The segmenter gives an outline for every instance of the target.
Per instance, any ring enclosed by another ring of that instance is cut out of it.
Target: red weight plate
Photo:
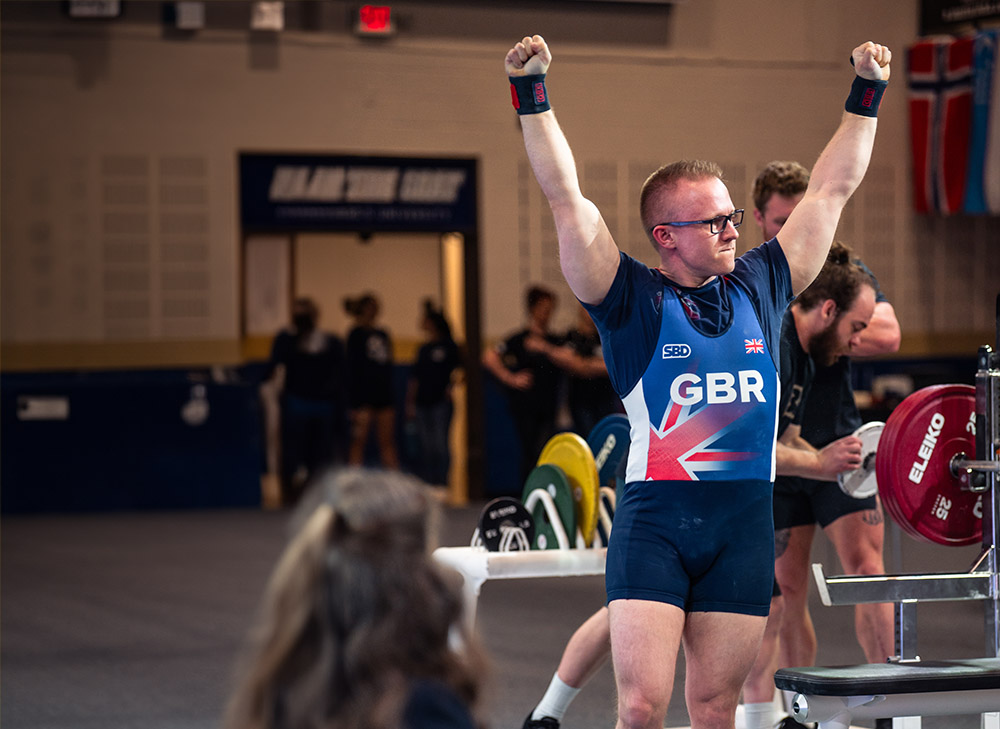
[[[951,458],[959,452],[971,453],[974,449],[974,434],[968,426],[974,410],[974,389],[968,386],[948,385],[927,388],[907,403],[897,417],[895,440],[890,443],[890,465],[895,473],[891,479],[884,502],[891,514],[912,537],[939,544],[960,546],[981,541],[981,500],[979,496],[963,490],[950,471]]]
[[[896,448],[901,434],[897,427],[899,423],[907,422],[913,409],[921,403],[930,393],[940,391],[940,385],[921,390],[913,396],[905,398],[894,410],[890,416],[897,425],[890,429],[890,439],[883,443],[880,438],[880,443],[885,449],[884,455],[892,462],[883,466],[890,469],[895,461]],[[911,536],[922,541],[927,541],[907,520],[901,509],[895,496],[895,486],[888,486],[884,489],[880,486],[879,491],[883,506],[892,519],[906,532]],[[876,464],[876,479],[878,476],[878,458]]]
[[[907,521],[901,511],[890,487],[883,488],[880,486],[879,490],[882,503],[886,511],[899,526],[914,538],[926,541]],[[911,398],[907,397],[894,410],[890,417],[895,416],[894,421],[898,423],[906,420],[913,408],[922,398]],[[891,460],[893,460],[899,432],[895,427],[890,429],[890,439],[883,443],[880,437],[880,443],[885,449],[884,455]],[[876,480],[878,477],[878,457],[876,463]],[[885,434],[885,429],[883,429],[883,437]]]
[[[939,385],[922,389],[908,396],[888,418],[879,443],[876,470],[879,492],[886,509],[907,533],[919,539],[943,545],[964,546],[980,542],[982,538],[982,494],[965,491],[950,470],[951,459],[960,452],[974,458],[975,448],[974,435],[975,389],[967,385]]]
[[[895,522],[906,532],[916,539],[927,541],[924,537],[911,526],[901,511],[896,498],[894,487],[887,486],[883,488],[880,484],[879,493],[884,509]],[[890,415],[896,424],[906,421],[914,407],[922,401],[925,396],[905,398],[894,410]],[[880,440],[880,447],[884,448],[883,459],[893,459],[900,433],[897,427],[889,428],[889,439],[884,441]],[[876,479],[879,479],[878,459],[876,459]],[[891,464],[884,464],[884,468],[891,468]],[[930,391],[937,388],[925,388]],[[889,476],[882,476],[883,480]],[[883,437],[886,429],[883,429]],[[894,479],[890,478],[890,482]]]

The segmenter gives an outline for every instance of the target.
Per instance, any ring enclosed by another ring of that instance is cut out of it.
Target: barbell
[[[943,545],[966,546],[982,540],[983,494],[987,488],[983,473],[1000,471],[1000,461],[973,460],[968,454],[975,453],[975,388],[969,385],[949,384],[926,387],[913,393],[899,404],[884,423],[868,423],[854,432],[862,441],[862,466],[839,474],[837,481],[844,492],[857,498],[866,498],[878,493],[886,510],[905,532],[918,539]]]

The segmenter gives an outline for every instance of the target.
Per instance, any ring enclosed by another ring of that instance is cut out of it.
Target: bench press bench
[[[832,667],[781,668],[775,675],[775,684],[779,689],[794,692],[793,709],[795,720],[802,722],[818,722],[820,729],[848,729],[853,719],[984,714],[983,726],[996,729],[1000,724],[1000,680],[1000,658],[975,658],[963,660],[925,661],[910,664],[892,663]]]
[[[970,572],[950,574],[825,577],[821,564],[812,567],[823,605],[893,602],[895,607],[896,654],[888,663],[833,667],[805,667],[781,669],[774,676],[776,688],[795,693],[792,705],[794,719],[800,722],[818,722],[820,729],[848,729],[852,719],[893,718],[894,729],[919,729],[922,716],[951,716],[980,714],[982,729],[1000,729],[1000,554],[1000,494],[997,475],[1000,450],[1000,353],[987,346],[979,348],[976,381],[976,450],[986,461],[964,461],[961,471],[982,471],[981,483],[973,488],[971,478],[961,482],[972,491],[982,491],[982,552]],[[923,601],[978,600],[985,601],[987,657],[949,660],[921,660],[916,653],[916,605]],[[1000,295],[997,300],[997,350],[1000,350]]]

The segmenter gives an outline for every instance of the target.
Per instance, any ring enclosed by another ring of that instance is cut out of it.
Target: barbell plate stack
[[[552,437],[545,445],[537,461],[537,466],[549,463],[557,466],[564,472],[570,483],[576,507],[577,523],[585,545],[590,546],[593,541],[598,517],[599,477],[593,454],[587,442],[579,435],[569,432],[563,432]],[[575,534],[568,534],[571,543],[576,543]]]
[[[864,499],[875,495],[878,491],[877,475],[875,469],[876,452],[885,423],[877,421],[862,424],[853,434],[862,441],[862,467],[838,474],[838,484],[844,493],[855,498]]]
[[[553,499],[563,528],[570,545],[574,543],[577,525],[576,506],[571,485],[562,469],[552,464],[542,464],[533,469],[526,480],[521,500],[526,503],[531,493],[538,489],[546,491]],[[555,527],[550,520],[543,503],[539,501],[534,506],[531,511],[535,527],[535,534],[531,544],[533,549],[559,549],[559,543],[554,531]]]
[[[964,546],[980,542],[982,538],[982,494],[965,490],[951,470],[952,457],[960,453],[975,453],[975,388],[968,385],[950,384],[926,387],[906,397],[889,416],[880,438],[876,469],[879,494],[886,509],[905,532],[918,539],[943,545]]]

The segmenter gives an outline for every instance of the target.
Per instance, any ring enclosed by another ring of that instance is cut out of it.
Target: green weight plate
[[[537,489],[543,489],[553,498],[570,546],[575,546],[575,537],[577,525],[576,508],[571,485],[565,473],[557,466],[550,464],[543,464],[535,467],[528,475],[522,495],[522,501],[527,502],[529,495]],[[542,502],[537,502],[531,511],[535,525],[535,537],[531,547],[537,549],[558,549],[559,545],[552,525]]]

